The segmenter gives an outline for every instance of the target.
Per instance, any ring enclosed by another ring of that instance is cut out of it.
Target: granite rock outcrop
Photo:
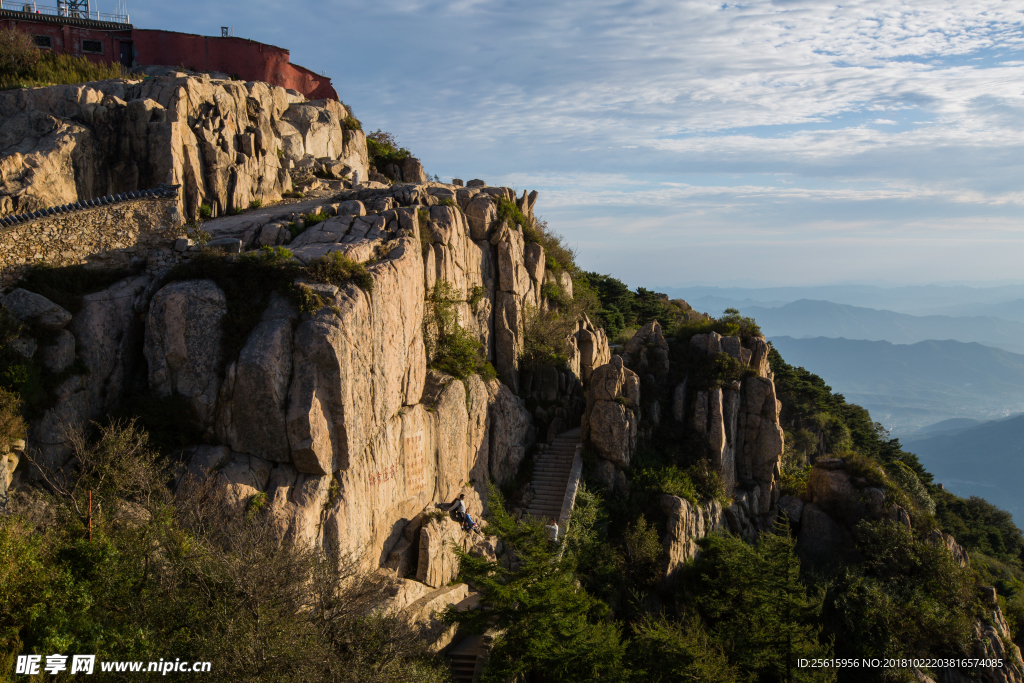
[[[211,79],[208,75],[169,74],[140,81],[114,80],[82,84],[0,92],[0,215],[25,212],[123,192],[148,189],[163,183],[183,186],[180,211],[186,219],[197,219],[204,203],[214,216],[249,207],[252,202],[279,199],[301,175],[325,170],[340,176],[356,173],[366,179],[368,164],[365,134],[354,125],[351,111],[336,100],[305,101],[299,94],[266,83]]]

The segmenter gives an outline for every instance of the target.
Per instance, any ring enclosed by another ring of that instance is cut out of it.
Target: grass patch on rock
[[[426,343],[429,367],[461,379],[477,373],[485,380],[496,378],[496,372],[486,358],[482,343],[468,330],[462,327],[459,321],[457,305],[463,301],[451,284],[443,280],[438,280],[427,297],[424,324],[424,338]]]

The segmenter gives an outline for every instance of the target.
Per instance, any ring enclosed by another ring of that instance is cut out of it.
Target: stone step
[[[562,496],[555,496],[539,497],[535,498],[531,501],[530,506],[560,507],[564,499],[564,495]]]

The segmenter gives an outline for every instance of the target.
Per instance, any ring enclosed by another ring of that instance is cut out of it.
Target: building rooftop
[[[20,21],[31,21],[61,25],[68,25],[92,28],[114,30],[132,29],[128,15],[108,14],[95,11],[84,12],[78,11],[68,13],[55,7],[42,6],[32,2],[13,2],[9,0],[0,0],[0,19],[12,19]]]

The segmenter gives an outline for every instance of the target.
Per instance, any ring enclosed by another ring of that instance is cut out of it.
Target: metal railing
[[[54,16],[66,16],[70,18],[87,19],[97,21],[125,24],[129,23],[129,14],[120,14],[102,13],[91,9],[87,10],[77,9],[67,11],[63,8],[52,6],[45,6],[32,2],[5,0],[0,0],[0,9],[14,11]]]

